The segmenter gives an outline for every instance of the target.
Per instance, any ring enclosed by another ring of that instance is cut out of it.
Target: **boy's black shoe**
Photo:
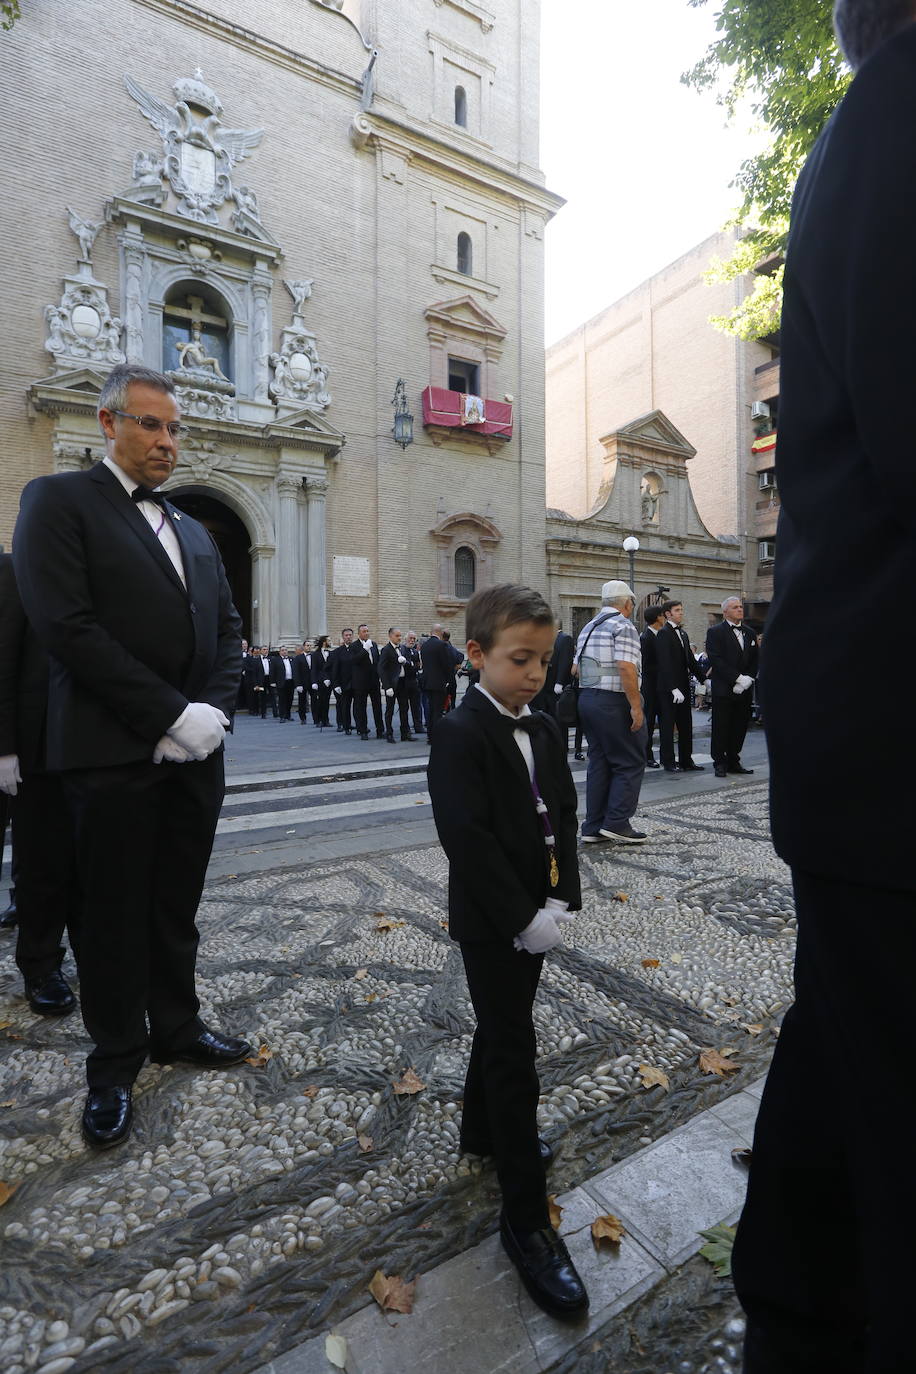
[[[538,1137],[538,1144],[540,1157],[545,1168],[549,1168],[554,1162],[554,1152],[550,1144],[543,1137]],[[491,1153],[491,1148],[481,1149],[465,1143],[462,1141],[460,1145],[462,1153],[467,1153],[487,1158]]]
[[[516,1267],[529,1294],[540,1307],[551,1315],[562,1318],[578,1318],[587,1312],[589,1304],[588,1295],[563,1241],[552,1227],[520,1234],[513,1231],[506,1217],[503,1213],[500,1219],[500,1235],[504,1249]]]

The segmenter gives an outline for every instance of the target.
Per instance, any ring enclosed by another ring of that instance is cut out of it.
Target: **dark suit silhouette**
[[[706,643],[712,694],[712,731],[711,750],[714,763],[731,767],[740,766],[740,756],[751,715],[753,700],[753,687],[736,696],[733,691],[738,675],[756,678],[758,667],[757,639],[750,627],[738,627],[744,644],[740,647],[734,627],[724,619],[720,624],[709,628]]]
[[[24,489],[14,543],[16,576],[26,614],[51,660],[48,718],[48,765],[65,773],[64,784],[75,815],[78,858],[86,902],[80,959],[82,1017],[95,1046],[86,1064],[90,1087],[130,1084],[146,1056],[184,1046],[201,1032],[194,977],[197,937],[195,918],[223,794],[223,754],[220,748],[202,762],[152,764],[156,743],[192,701],[208,702],[231,718],[237,693],[241,627],[215,544],[202,526],[167,503],[165,509],[180,547],[187,588],[144,516],[112,471],[102,462],[90,470],[37,478]]]
[[[325,686],[325,682],[331,682],[330,649],[315,649],[310,655],[299,657],[306,659],[302,671],[304,675],[307,666],[308,683],[313,720],[314,725],[329,726],[329,702],[332,690],[331,685]]]
[[[657,639],[661,631],[656,633],[647,627],[640,636],[642,655],[642,668],[641,689],[644,702],[644,710],[647,735],[646,754],[647,762],[653,762],[653,737],[656,723],[660,724]],[[673,745],[671,756],[673,762]]]
[[[575,645],[571,636],[560,630],[556,637],[550,662],[547,669],[544,686],[531,703],[531,708],[545,710],[552,715],[556,715],[556,703],[558,695],[555,690],[556,686],[565,687],[572,679],[571,671],[574,657]]]
[[[60,940],[67,927],[74,955],[78,952],[81,904],[71,815],[66,806],[60,774],[46,768],[46,723],[49,667],[47,654],[41,648],[26,618],[17,589],[11,555],[0,553],[0,755],[17,754],[22,778],[11,806],[13,844],[16,856],[16,893],[18,924],[16,962],[26,982],[40,982],[60,967],[65,952]]]
[[[438,719],[442,716],[448,684],[453,672],[453,657],[449,644],[432,634],[420,647],[422,671],[422,690],[427,699],[427,732],[429,737]]]
[[[493,1152],[508,1217],[522,1231],[546,1226],[545,1178],[537,1144],[536,1113],[539,1090],[531,1012],[543,958],[515,951],[512,941],[533,919],[549,895],[560,897],[576,910],[581,904],[576,848],[576,792],[566,761],[560,729],[552,719],[538,712],[541,728],[531,739],[538,785],[549,812],[557,842],[558,887],[550,889],[543,828],[535,810],[527,767],[508,724],[482,692],[470,687],[460,707],[441,719],[433,732],[428,779],[438,836],[449,859],[449,934],[460,943],[477,1022],[464,1093],[462,1144],[476,1152]]]
[[[379,655],[378,672],[381,689],[386,692],[385,703],[385,735],[390,741],[393,737],[393,715],[396,704],[399,712],[401,740],[410,738],[411,734],[408,712],[406,665],[398,661],[407,657],[400,648],[389,641],[382,648]],[[393,690],[394,696],[387,697],[387,689]]]
[[[365,737],[368,733],[367,703],[371,701],[376,734],[380,739],[384,732],[378,673],[379,649],[377,644],[367,640],[366,645],[358,638],[352,641],[347,651],[351,666],[353,694],[353,711],[357,732]]]
[[[349,651],[349,646],[342,644],[331,651],[328,662],[333,692],[336,703],[336,715],[337,729],[348,734],[352,732],[352,720],[351,715],[353,696],[352,669],[352,661]]]
[[[912,989],[916,944],[912,842],[912,775],[906,759],[910,688],[916,677],[916,641],[907,622],[886,635],[882,620],[908,596],[916,548],[916,465],[913,454],[913,226],[916,215],[916,27],[911,21],[867,59],[812,152],[796,188],[787,253],[781,335],[781,387],[776,465],[781,501],[773,598],[761,658],[761,691],[771,767],[771,823],[776,851],[791,865],[798,922],[794,1004],[784,1016],[756,1127],[747,1199],[735,1243],[733,1273],[747,1315],[747,1374],[896,1372],[913,1368],[912,1237],[916,1211],[910,1143],[916,1136],[916,1101],[909,1088],[914,1052]],[[885,716],[864,713],[862,691],[892,672],[898,747],[887,747]],[[871,1111],[849,1103],[849,1084],[866,1084]],[[887,644],[879,675],[859,647]],[[842,616],[821,616],[842,605]]]
[[[657,669],[657,694],[659,725],[659,752],[662,765],[669,768],[674,764],[673,732],[676,725],[678,733],[678,762],[683,767],[692,764],[692,719],[690,685],[691,674],[699,681],[705,680],[705,671],[694,658],[686,632],[669,622],[659,633],[656,639]],[[681,704],[675,704],[671,694],[677,688],[685,698]]]
[[[270,661],[270,677],[271,685],[280,719],[290,720],[293,695],[296,684],[293,669],[294,660],[288,658],[284,659],[281,654],[277,654]],[[287,677],[285,664],[289,664],[289,676]]]
[[[411,647],[402,645],[402,653],[407,661],[405,669],[406,692],[412,720],[414,734],[420,734],[423,728],[420,684],[419,677],[421,669],[421,663],[419,646],[415,644]]]

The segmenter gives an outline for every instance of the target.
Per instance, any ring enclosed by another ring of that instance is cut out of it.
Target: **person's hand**
[[[13,754],[5,756],[0,756],[0,791],[10,796],[17,796],[18,784],[22,781],[20,772],[18,755]]]
[[[544,953],[562,942],[562,935],[554,915],[543,907],[536,914],[534,920],[515,937],[514,944],[517,949],[533,954]]]
[[[154,764],[159,764],[163,761],[168,761],[174,763],[184,763],[192,760],[192,755],[167,734],[162,736],[155,747],[152,760]]]
[[[563,692],[564,688],[561,684],[557,683],[554,687],[554,691],[555,695],[559,696]]]
[[[574,920],[575,913],[569,910],[568,903],[558,898],[548,897],[545,902],[544,910],[548,911],[559,925],[570,923]]]
[[[685,699],[684,694],[678,689],[672,689],[672,698],[675,705],[679,705],[683,703]]]
[[[335,695],[339,696],[341,695],[342,689],[338,686],[333,688]]]
[[[403,665],[407,663],[407,661],[399,652],[397,655],[397,662]]]
[[[386,697],[390,698],[394,696],[394,688],[385,689],[385,693]]]
[[[262,692],[265,690],[263,686],[264,685],[257,685],[254,690],[257,692]]]
[[[166,732],[175,741],[186,750],[192,759],[200,761],[206,758],[223,743],[230,722],[222,711],[205,702],[192,702]]]
[[[753,679],[747,675],[738,675],[733,691],[739,694],[748,689],[753,685]]]
[[[330,679],[326,679],[322,681],[324,687],[330,687],[331,685]],[[317,684],[313,684],[313,685],[317,691]]]
[[[645,720],[644,712],[642,707],[631,707],[631,722],[630,733],[636,733],[641,729]]]

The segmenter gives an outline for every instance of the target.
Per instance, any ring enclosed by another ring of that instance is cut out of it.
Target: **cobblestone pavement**
[[[32,1015],[23,999],[9,941],[0,956],[0,1178],[16,1190],[0,1211],[5,1262],[0,1280],[0,1367],[5,1371],[248,1372],[362,1305],[374,1269],[414,1276],[477,1242],[494,1227],[498,1196],[491,1168],[457,1154],[461,1088],[472,1023],[458,953],[444,930],[446,863],[437,846],[215,880],[202,903],[199,984],[203,1016],[215,1026],[250,1036],[262,1061],[221,1075],[180,1067],[146,1068],[137,1083],[135,1131],[126,1145],[102,1157],[86,1151],[79,1134],[86,1041],[79,1015],[54,1023]],[[563,949],[547,958],[537,1012],[544,1131],[559,1148],[551,1184],[558,1193],[657,1137],[763,1072],[772,1044],[772,1022],[790,996],[794,927],[788,874],[768,843],[765,787],[758,782],[642,807],[653,844],[624,853],[597,844],[581,851],[586,902]],[[727,1081],[700,1073],[697,1060],[703,1047],[733,1047],[739,1068]],[[644,1062],[666,1070],[672,1091],[644,1090],[637,1067]],[[410,1067],[425,1085],[419,1093],[398,1095],[392,1087]]]

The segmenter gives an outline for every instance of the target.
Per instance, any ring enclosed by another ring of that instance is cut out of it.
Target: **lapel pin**
[[[171,511],[173,520],[180,521],[182,515],[176,510]]]

